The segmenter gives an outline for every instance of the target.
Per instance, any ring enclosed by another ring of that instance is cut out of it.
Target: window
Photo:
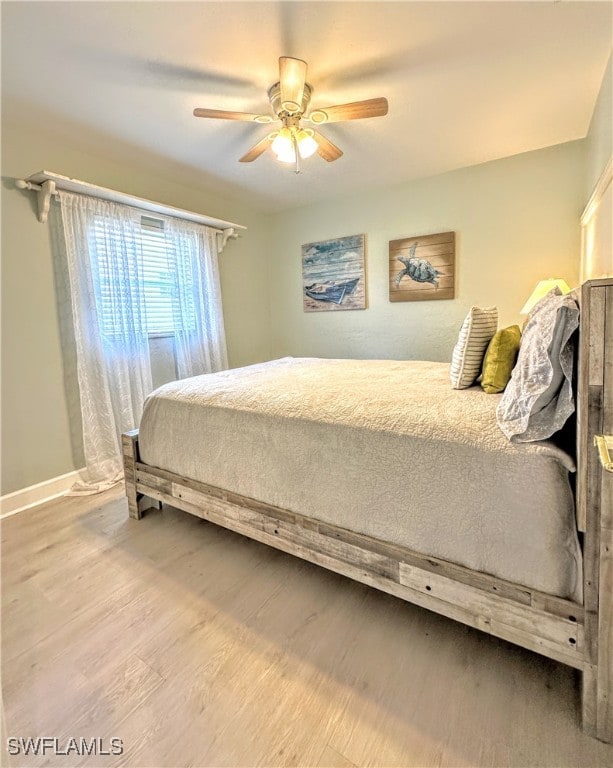
[[[164,221],[142,215],[136,237],[130,244],[123,239],[121,229],[110,227],[108,218],[95,219],[90,235],[90,247],[94,262],[93,267],[98,276],[96,297],[102,332],[109,337],[121,332],[123,308],[117,300],[117,270],[125,269],[128,279],[121,282],[133,287],[132,305],[144,304],[145,313],[144,324],[150,335],[171,334],[179,328],[192,331],[195,326],[195,310],[193,292],[193,274],[186,262],[183,244],[175,241],[165,232]],[[179,306],[177,271],[182,266],[181,311]],[[126,257],[117,264],[117,252],[126,253],[128,248],[132,248],[132,258]]]
[[[119,436],[139,423],[146,398],[153,388],[152,364],[156,350],[149,342],[148,333],[172,334],[176,377],[184,378],[222,370],[228,367],[217,257],[216,229],[191,221],[140,209],[92,196],[73,193],[60,189],[62,228],[70,286],[75,349],[77,353],[84,448],[89,482],[113,484],[123,470]]]

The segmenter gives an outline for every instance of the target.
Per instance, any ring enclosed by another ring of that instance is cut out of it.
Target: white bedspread
[[[511,444],[498,429],[494,413],[500,396],[485,394],[478,386],[465,390],[450,389],[447,364],[409,361],[285,359],[174,382],[161,387],[147,399],[140,428],[139,447],[143,462],[231,491],[512,581],[554,595],[581,600],[581,559],[568,473],[575,468],[571,458],[551,443]]]

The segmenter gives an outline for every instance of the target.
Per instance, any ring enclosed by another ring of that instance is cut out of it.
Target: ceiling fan
[[[306,82],[307,62],[290,57],[279,57],[279,81],[270,87],[268,93],[273,115],[238,112],[198,108],[194,109],[193,115],[198,117],[269,123],[279,120],[282,124],[280,129],[272,132],[252,147],[238,162],[253,162],[270,147],[281,162],[294,164],[296,173],[300,173],[300,160],[308,157],[316,152],[329,163],[336,160],[344,154],[339,148],[319,132],[301,125],[302,120],[317,126],[328,123],[383,116],[389,111],[386,98],[376,98],[313,110],[306,114],[314,88]]]

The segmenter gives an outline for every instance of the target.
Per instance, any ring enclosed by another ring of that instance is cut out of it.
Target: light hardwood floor
[[[62,498],[2,521],[2,684],[6,736],[37,736],[122,738],[125,752],[121,757],[10,757],[8,765],[245,766],[613,766],[613,748],[584,736],[580,730],[578,688],[573,670],[170,508],[150,513],[140,522],[129,519],[121,487],[96,497]]]

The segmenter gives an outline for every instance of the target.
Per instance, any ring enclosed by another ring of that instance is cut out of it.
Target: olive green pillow
[[[498,331],[491,340],[486,351],[483,363],[481,385],[486,393],[499,393],[503,391],[508,383],[519,352],[521,337],[521,332],[518,325],[514,325]]]

